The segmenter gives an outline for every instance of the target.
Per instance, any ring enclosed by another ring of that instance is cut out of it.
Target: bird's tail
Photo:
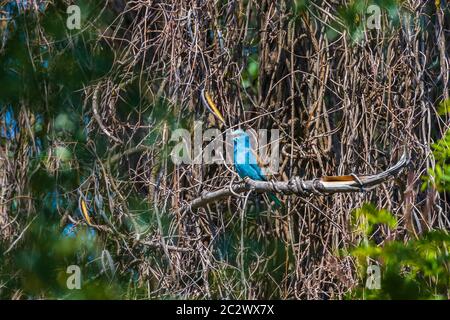
[[[277,197],[274,193],[268,193],[268,196],[271,202],[274,202],[273,209],[277,209],[282,207],[282,203]]]

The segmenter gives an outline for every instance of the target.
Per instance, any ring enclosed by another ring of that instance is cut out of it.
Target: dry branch
[[[352,175],[355,179],[352,181],[325,181],[319,178],[311,180],[304,180],[299,177],[294,177],[287,181],[257,181],[246,178],[244,182],[235,184],[212,192],[208,192],[192,201],[185,209],[189,209],[193,210],[204,206],[215,201],[244,192],[253,191],[260,193],[269,192],[274,192],[289,195],[289,194],[304,195],[313,193],[318,194],[322,194],[343,193],[367,191],[386,181],[391,177],[396,175],[408,164],[409,160],[406,151],[395,165],[380,173],[374,175],[360,176]]]
[[[155,278],[160,285],[145,298],[150,299],[178,295],[191,299],[209,298],[260,299],[342,299],[359,283],[353,257],[333,255],[339,250],[347,250],[364,239],[362,235],[350,229],[349,212],[369,201],[394,213],[405,232],[404,241],[412,235],[435,229],[450,229],[448,196],[431,189],[421,190],[421,176],[436,166],[429,147],[447,130],[448,117],[439,115],[435,107],[448,95],[449,54],[445,51],[450,41],[444,10],[437,11],[434,1],[401,1],[399,22],[394,24],[384,12],[381,29],[364,30],[362,41],[354,40],[339,11],[349,7],[348,1],[325,1],[319,6],[312,1],[298,14],[292,10],[294,1],[251,0],[247,1],[106,1],[118,16],[105,31],[102,24],[97,27],[102,36],[96,47],[106,44],[115,50],[114,63],[109,73],[89,83],[84,90],[83,114],[74,109],[77,120],[91,118],[87,126],[87,143],[76,143],[98,159],[91,169],[78,154],[71,162],[81,176],[92,174],[82,190],[96,196],[106,223],[114,232],[105,239],[105,249],[117,253],[118,270],[127,270],[135,261],[141,279]],[[197,93],[203,88],[212,94],[228,125],[281,130],[280,182],[247,181],[237,184],[225,179],[230,174],[225,166],[172,166],[166,153],[170,131],[178,126],[190,130],[191,118],[208,122],[206,97]],[[6,247],[18,239],[33,217],[42,212],[28,185],[36,172],[29,172],[34,143],[28,124],[29,105],[18,105],[20,136],[2,144],[0,172],[0,238],[8,240]],[[273,191],[280,194],[296,194],[274,219],[242,220],[226,214],[233,207],[233,199],[253,189],[259,192]],[[248,238],[286,245],[286,265],[277,267],[284,275],[274,280],[271,266],[275,260],[269,252],[253,257],[245,242]],[[382,171],[398,158],[385,151],[407,144],[408,154],[414,154],[413,163],[403,184],[383,183],[407,164],[406,157],[393,167],[377,175],[366,175]],[[53,146],[71,146],[73,138],[64,133],[64,137],[49,135],[49,160],[36,167],[56,171],[61,161],[52,154]],[[158,211],[157,220],[151,219],[151,228],[142,235],[143,244],[130,246],[140,229],[129,229],[136,215],[153,216]],[[233,272],[222,272],[238,262],[230,252],[239,245],[242,251],[237,256],[250,262],[241,264],[242,280]],[[59,52],[41,29],[38,39],[30,38],[28,47],[45,45],[50,52]],[[76,203],[79,195],[62,185],[57,185],[65,203]],[[60,84],[44,81],[42,89],[47,101],[54,101],[50,94],[58,92]],[[350,181],[338,183],[332,173],[359,172],[367,176],[343,176]],[[179,214],[181,210],[197,209],[215,201],[221,205],[197,211],[195,215]],[[258,66],[257,79],[248,76],[253,58]],[[377,230],[377,239],[390,239],[390,230]],[[72,214],[70,207],[57,206],[62,218]],[[304,201],[302,191],[305,195],[341,193],[334,197],[316,196]],[[45,120],[51,133],[53,120],[50,113]],[[377,192],[351,194],[377,186]],[[240,240],[224,247],[222,239]],[[163,216],[168,228],[155,223]],[[328,28],[335,29],[336,35],[329,37]],[[176,214],[167,214],[168,208],[176,208]],[[150,211],[135,199],[147,202]]]

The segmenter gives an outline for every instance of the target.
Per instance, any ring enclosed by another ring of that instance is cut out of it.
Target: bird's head
[[[232,130],[231,134],[233,138],[241,136],[247,136],[247,134],[244,130],[240,129],[238,129],[233,131]]]
[[[232,131],[230,135],[233,142],[233,146],[235,147],[238,145],[245,146],[243,145],[248,145],[250,144],[249,139],[250,139],[249,135],[245,131],[241,129],[237,129],[237,130]]]
[[[238,129],[231,132],[231,137],[234,142],[235,142],[241,139],[248,137],[248,134],[244,131],[242,129]]]

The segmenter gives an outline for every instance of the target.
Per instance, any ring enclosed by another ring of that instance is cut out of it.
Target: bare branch
[[[243,182],[215,191],[209,192],[194,200],[181,211],[184,211],[189,209],[193,210],[204,206],[208,204],[230,196],[252,190],[259,193],[270,192],[274,192],[288,195],[290,194],[305,195],[313,193],[320,194],[342,193],[368,191],[399,173],[409,162],[406,151],[397,163],[385,171],[374,175],[366,176],[355,176],[354,181],[325,181],[320,178],[305,181],[299,177],[294,177],[287,181],[258,181],[247,179]]]

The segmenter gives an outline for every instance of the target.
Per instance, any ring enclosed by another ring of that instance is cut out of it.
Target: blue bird
[[[258,164],[255,155],[251,152],[250,143],[250,139],[247,133],[240,129],[239,129],[232,132],[234,153],[234,158],[233,160],[235,169],[239,176],[243,179],[247,177],[253,180],[262,181],[267,181],[267,178]],[[226,126],[226,122],[223,116],[205,89],[201,89],[200,98],[204,106],[218,119]],[[283,206],[281,202],[273,193],[268,193],[269,199],[275,202],[275,208]]]
[[[267,178],[258,164],[255,156],[252,152],[250,144],[250,139],[249,135],[239,128],[238,130],[232,131],[234,156],[233,159],[235,169],[239,176],[243,179],[247,177],[253,180],[262,181],[267,181]],[[268,197],[275,203],[275,207],[281,207],[281,201],[272,193],[268,193]]]

